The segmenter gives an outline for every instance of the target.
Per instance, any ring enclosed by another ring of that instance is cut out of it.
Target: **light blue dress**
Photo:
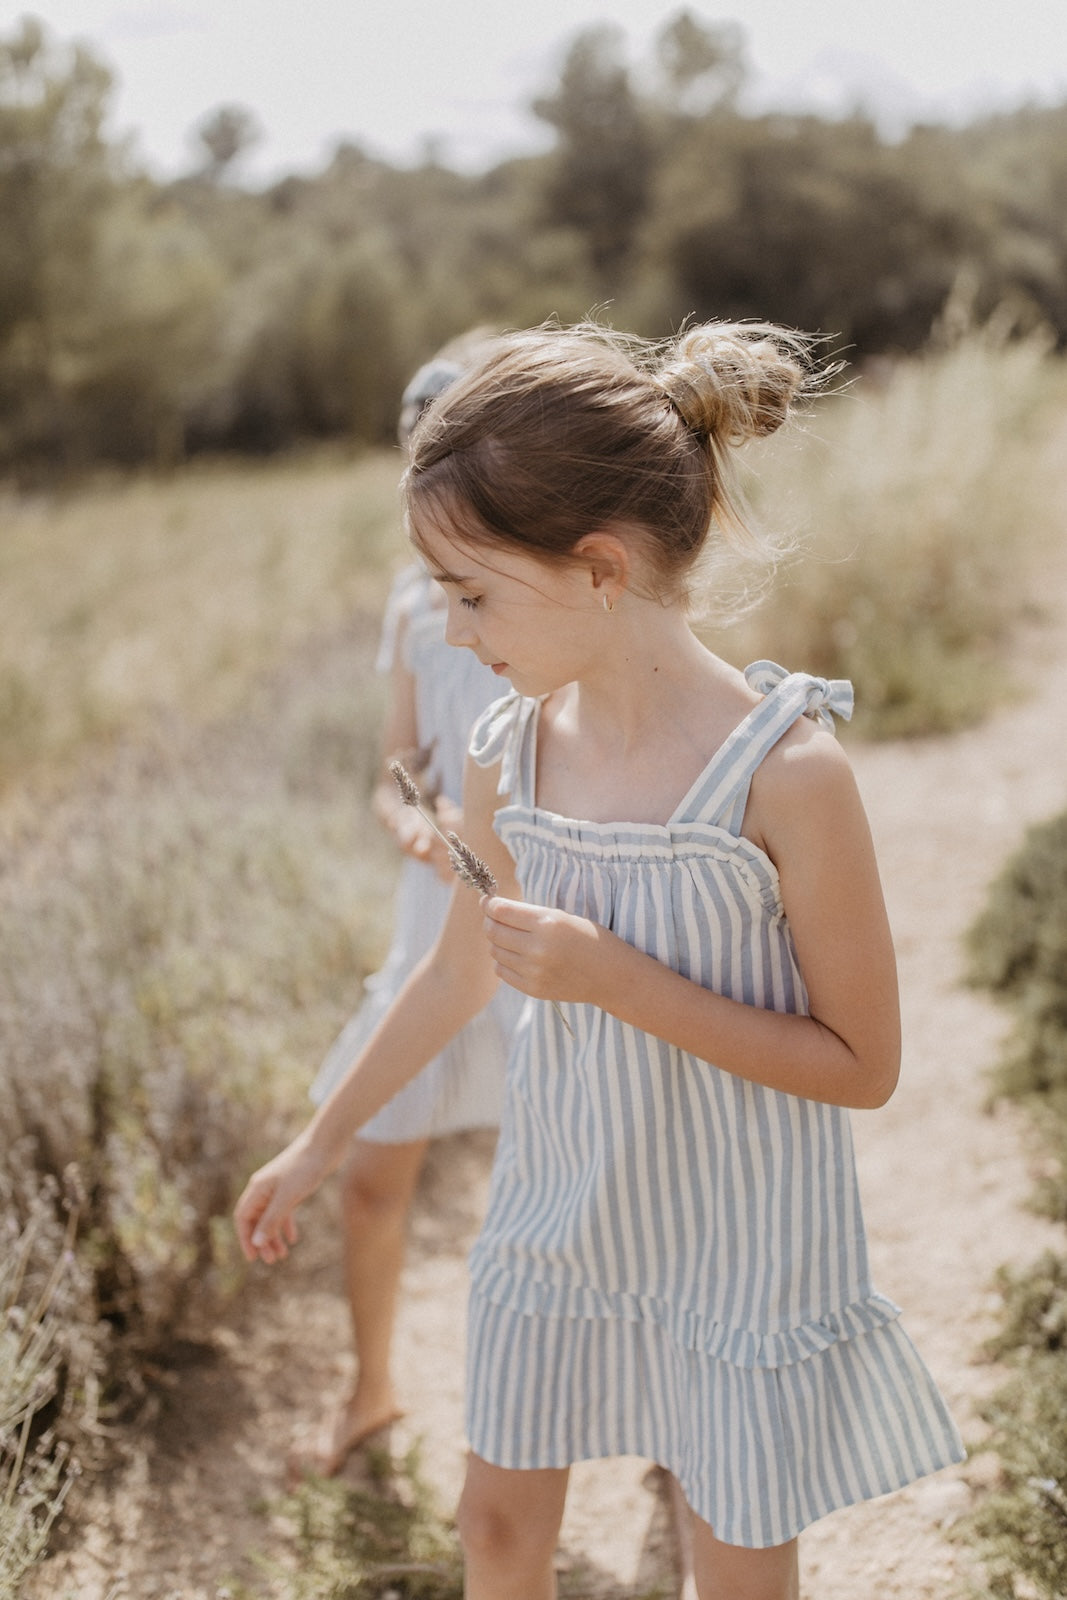
[[[399,574],[387,604],[377,665],[379,672],[391,673],[398,654],[415,679],[417,733],[421,744],[434,746],[428,781],[458,805],[461,799],[464,763],[471,729],[479,714],[501,693],[501,680],[470,651],[445,644],[445,611],[437,602],[437,586],[422,568],[412,567]],[[511,1036],[525,998],[502,986],[491,1004],[359,1131],[362,1139],[389,1143],[436,1137],[469,1128],[496,1126],[499,1121],[504,1069]],[[406,859],[396,893],[393,938],[383,967],[365,982],[363,1004],[334,1042],[310,1088],[311,1100],[320,1105],[346,1073],[409,974],[437,939],[453,890],[423,863]]]
[[[674,1473],[695,1511],[728,1543],[759,1548],[779,1544],[834,1508],[886,1492],[961,1458],[962,1446],[944,1402],[899,1323],[899,1309],[871,1286],[847,1111],[746,1082],[589,1006],[563,1005],[574,1039],[546,1002],[528,1006],[510,1057],[504,1118],[485,1225],[472,1255],[467,1434],[477,1455],[509,1468],[560,1467],[581,1459],[629,1453],[656,1461]],[[538,808],[535,787],[539,702],[514,696],[489,709],[474,729],[471,753],[484,766],[502,763],[497,831],[514,857],[524,898],[590,918],[704,986],[754,1006],[804,1014],[807,1000],[772,861],[740,834],[752,774],[799,715],[851,710],[851,688],[759,663],[746,676],[765,697],[720,748],[666,825],[589,823]]]

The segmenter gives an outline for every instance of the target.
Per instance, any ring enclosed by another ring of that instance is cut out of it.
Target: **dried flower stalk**
[[[417,785],[400,760],[394,759],[389,762],[389,771],[395,782],[400,793],[403,803],[422,811],[421,802],[421,796]],[[432,819],[426,817],[433,827]]]
[[[495,895],[497,891],[497,880],[486,862],[480,858],[454,831],[448,831],[447,838],[449,845],[449,863],[461,880],[484,895]]]
[[[498,887],[496,878],[487,863],[481,858],[452,830],[445,834],[423,807],[419,788],[401,761],[393,759],[388,766],[404,803],[415,808],[447,847],[449,864],[461,881],[484,895],[495,895]],[[556,1001],[549,1001],[570,1035],[574,1037],[573,1031]]]
[[[423,804],[432,807],[439,794],[439,787],[431,770],[436,748],[437,740],[431,740],[428,744],[398,749],[392,753],[391,759],[397,760],[418,786]]]

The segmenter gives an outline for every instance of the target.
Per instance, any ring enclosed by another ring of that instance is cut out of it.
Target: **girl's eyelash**
[[[480,601],[480,597],[460,596],[458,601],[462,606],[472,610],[476,609]]]

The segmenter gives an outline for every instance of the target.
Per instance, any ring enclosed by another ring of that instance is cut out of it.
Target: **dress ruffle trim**
[[[725,1326],[695,1312],[673,1307],[657,1297],[597,1290],[583,1284],[566,1288],[518,1277],[506,1268],[482,1265],[472,1260],[472,1285],[482,1297],[522,1315],[578,1319],[621,1318],[628,1321],[653,1321],[664,1327],[682,1348],[700,1351],[742,1369],[784,1368],[806,1360],[835,1345],[874,1331],[898,1320],[902,1312],[896,1304],[876,1291],[812,1321],[787,1330],[767,1332]]]

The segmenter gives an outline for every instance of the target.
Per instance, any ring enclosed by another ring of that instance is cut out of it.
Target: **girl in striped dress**
[[[829,732],[832,712],[849,713],[850,688],[760,663],[743,675],[706,649],[687,624],[687,589],[710,530],[726,542],[740,531],[729,484],[731,447],[777,428],[806,379],[804,343],[774,327],[707,324],[666,347],[637,347],[595,328],[507,335],[433,407],[414,435],[405,489],[411,539],[448,598],[448,634],[515,687],[475,725],[462,802],[468,842],[494,871],[499,891],[486,899],[458,886],[441,937],[309,1128],[249,1182],[236,1211],[245,1255],[275,1262],[295,1239],[294,1208],[338,1161],[349,1134],[505,982],[528,997],[513,1045],[488,1217],[472,1257],[467,1422],[471,1451],[459,1515],[470,1600],[541,1600],[554,1594],[553,1558],[571,1462],[620,1453],[652,1458],[675,1475],[692,1509],[696,1589],[702,1600],[797,1600],[797,1533],[834,1508],[884,1493],[961,1458],[960,1440],[935,1385],[868,1270],[846,1108],[883,1105],[897,1083],[899,1028],[894,959],[869,832],[847,761]]]

